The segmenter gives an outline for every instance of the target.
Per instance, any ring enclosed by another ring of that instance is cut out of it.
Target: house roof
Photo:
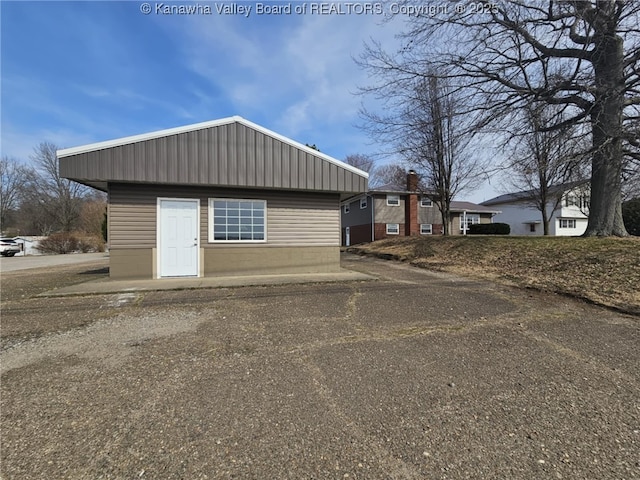
[[[533,189],[505,194],[498,196],[483,202],[480,204],[486,206],[517,202],[531,200],[537,194],[538,190]],[[585,184],[589,180],[581,180],[579,181],[569,182],[562,184],[551,186],[548,192],[552,195],[565,193],[564,192]]]
[[[238,116],[237,116],[65,149],[57,151],[61,176],[106,191],[109,183],[154,183],[180,185],[207,185],[269,189],[335,192],[343,194],[356,194],[367,190],[368,174],[350,165],[251,122]]]
[[[416,194],[428,196],[432,196],[435,194],[433,192],[425,191],[408,191],[406,185],[401,185],[394,183],[388,183],[376,187],[369,190],[369,194]]]
[[[470,202],[460,201],[452,201],[450,204],[450,210],[453,212],[461,212],[465,211],[469,213],[501,213],[500,209],[499,211],[486,206],[475,204]]]
[[[450,206],[451,211],[458,212],[466,211],[472,213],[501,213],[501,211],[493,209],[492,208],[464,201],[451,201]],[[373,189],[368,193],[375,194],[395,193],[404,194],[417,193],[407,191],[405,187],[400,187],[396,184],[390,183]],[[434,193],[423,192],[419,192],[423,195],[433,197]]]
[[[395,183],[389,183],[381,185],[375,187],[370,190],[371,193],[385,193],[389,192],[394,193],[408,193],[406,184],[402,185]]]

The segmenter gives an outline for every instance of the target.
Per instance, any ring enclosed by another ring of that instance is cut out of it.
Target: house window
[[[420,234],[423,235],[431,235],[432,233],[432,224],[421,224],[420,227]]]
[[[420,206],[423,207],[432,207],[433,205],[433,203],[431,199],[427,197],[421,197]]]
[[[559,219],[559,228],[576,228],[576,220],[574,219]]]
[[[367,198],[365,197],[360,199],[360,209],[366,209],[367,207]]]
[[[574,195],[567,195],[566,198],[566,205],[567,207],[574,206],[578,206],[578,198]]]
[[[214,198],[209,200],[209,242],[266,242],[266,200],[247,200]]]
[[[469,226],[473,224],[479,224],[480,222],[480,214],[475,214],[467,213],[466,216],[466,222],[467,226],[466,229],[468,230]],[[464,227],[464,220],[465,216],[464,214],[460,214],[460,229],[462,232],[465,228]]]
[[[348,214],[350,211],[350,204],[346,204],[343,206],[343,210],[344,214]]]
[[[536,231],[536,225],[535,223],[531,223],[530,225],[529,223],[529,230],[531,233],[535,233]]]
[[[389,206],[399,206],[400,204],[400,195],[390,194],[386,196],[386,204]]]
[[[398,235],[399,233],[399,224],[395,223],[396,224],[386,224],[386,233],[389,235]]]

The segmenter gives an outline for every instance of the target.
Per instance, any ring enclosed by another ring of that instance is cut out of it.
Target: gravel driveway
[[[197,479],[201,478],[298,479],[447,479],[484,478],[507,479],[640,479],[640,320],[566,298],[467,280],[373,259],[345,256],[342,266],[378,276],[378,281],[131,293],[62,298],[33,298],[45,285],[28,288],[29,275],[3,274],[3,285],[12,284],[2,304],[1,473],[2,479]],[[94,266],[91,271],[46,269],[38,277],[71,283],[105,274]]]

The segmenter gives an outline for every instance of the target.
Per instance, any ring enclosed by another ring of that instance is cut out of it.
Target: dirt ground
[[[376,259],[345,255],[342,266],[377,276],[376,281],[90,295],[64,298],[36,297],[46,289],[105,276],[104,265],[73,266],[2,275],[0,475],[3,479],[114,479],[285,478],[440,479],[503,478],[630,479],[640,477],[640,319],[562,297],[443,274]]]
[[[350,247],[348,251],[404,261],[431,271],[441,271],[469,277],[544,291],[564,294],[635,315],[640,315],[640,238],[636,237],[621,238],[541,237],[455,235],[448,236],[395,237]]]

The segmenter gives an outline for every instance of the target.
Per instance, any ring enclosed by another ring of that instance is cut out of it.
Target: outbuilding
[[[340,222],[340,201],[367,190],[368,174],[320,152],[239,117],[234,117],[61,150],[58,155],[61,176],[106,192],[108,196],[108,234],[110,257],[110,277],[115,278],[148,278],[331,272],[339,270]]]

